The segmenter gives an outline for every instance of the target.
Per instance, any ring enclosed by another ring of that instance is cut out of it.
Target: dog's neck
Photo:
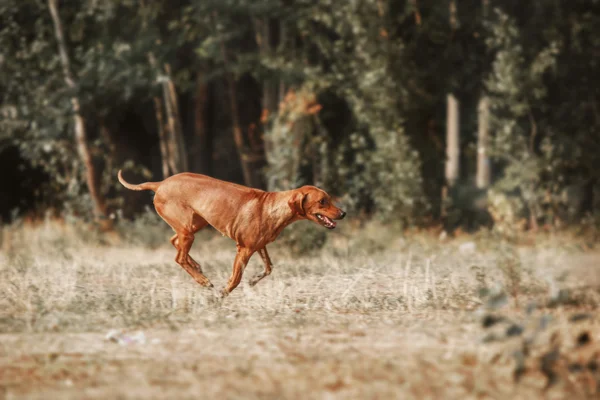
[[[265,218],[269,220],[272,225],[276,227],[275,232],[276,230],[277,235],[288,225],[303,218],[303,217],[294,212],[289,205],[289,200],[293,195],[293,191],[285,191],[281,192],[267,192],[266,194],[265,209],[264,207]]]

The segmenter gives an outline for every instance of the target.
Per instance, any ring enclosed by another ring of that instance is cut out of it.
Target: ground
[[[251,289],[246,280],[262,268],[259,256],[252,259],[240,287],[220,303],[209,290],[200,287],[174,262],[174,249],[168,244],[152,249],[143,244],[120,241],[102,244],[102,237],[88,237],[67,225],[48,222],[38,227],[5,228],[0,256],[0,399],[90,398],[221,398],[225,399],[396,398],[592,398],[598,395],[599,322],[594,314],[600,295],[600,253],[559,236],[547,235],[524,246],[512,246],[492,237],[445,240],[419,235],[389,236],[381,226],[358,231],[340,226],[330,237],[322,251],[298,255],[275,243],[270,247],[275,272]],[[209,231],[200,234],[191,253],[218,288],[224,286],[231,270],[236,245]],[[481,321],[502,317],[506,320],[486,329]],[[520,375],[518,353],[529,339]],[[541,360],[551,360],[551,374]],[[547,327],[534,334],[541,320]],[[559,377],[548,388],[549,375]],[[513,336],[505,337],[509,329],[518,330]],[[586,333],[590,343],[579,343]],[[561,349],[553,359],[551,349]]]

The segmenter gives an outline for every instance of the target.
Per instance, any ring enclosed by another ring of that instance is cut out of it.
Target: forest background
[[[341,197],[353,216],[380,217],[406,227],[443,224],[447,230],[476,228],[503,219],[529,230],[585,222],[594,226],[600,204],[598,195],[600,119],[598,84],[600,52],[600,2],[595,0],[559,1],[476,0],[338,1],[327,0],[75,1],[4,0],[0,5],[0,115],[1,217],[6,222],[23,215],[43,215],[48,212],[99,221],[109,229],[120,214],[131,218],[152,201],[149,195],[125,192],[114,179],[121,167],[130,181],[159,180],[176,172],[191,171],[270,190],[280,190],[314,183]]]

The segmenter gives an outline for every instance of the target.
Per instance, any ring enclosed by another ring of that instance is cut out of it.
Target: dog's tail
[[[147,182],[135,185],[130,183],[126,182],[122,176],[122,172],[120,169],[118,172],[118,179],[121,184],[127,188],[131,190],[137,191],[148,190],[156,191],[162,182]]]

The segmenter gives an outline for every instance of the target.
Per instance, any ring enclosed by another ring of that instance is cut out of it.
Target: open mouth
[[[320,223],[325,227],[329,229],[334,229],[336,226],[336,222],[326,216],[319,214],[315,214]]]

